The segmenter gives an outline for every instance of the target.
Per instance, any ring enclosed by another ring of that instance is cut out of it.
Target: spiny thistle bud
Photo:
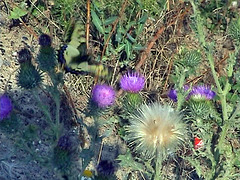
[[[58,147],[63,150],[70,151],[71,149],[71,142],[69,136],[65,135],[64,135],[60,137],[57,144]]]
[[[27,49],[25,48],[23,49],[18,52],[18,61],[20,64],[26,62],[32,63],[31,62],[32,56],[30,51]]]
[[[20,87],[26,89],[32,89],[38,86],[42,83],[42,77],[40,72],[30,63],[22,63],[20,67],[20,70],[17,76],[17,82]]]
[[[199,64],[201,61],[201,54],[200,52],[196,50],[192,50],[192,51],[185,52],[187,53],[184,55],[183,61],[184,65],[185,65],[192,68],[196,68]]]
[[[127,129],[128,134],[127,139],[130,143],[130,145],[134,145],[135,150],[141,155],[148,157],[152,157],[156,155],[156,152],[161,152],[163,156],[173,151],[183,142],[186,135],[186,129],[185,125],[181,120],[182,118],[178,112],[174,111],[171,107],[167,106],[163,106],[158,103],[155,103],[150,105],[143,105],[138,109],[138,113],[134,114],[130,120],[130,124]]]
[[[140,91],[144,88],[145,80],[145,78],[140,74],[136,72],[132,73],[129,72],[127,73],[121,77],[120,81],[120,85],[122,89],[129,92],[136,93]]]
[[[13,109],[11,99],[6,95],[4,94],[0,96],[0,121],[7,117],[11,112],[12,110]]]
[[[102,108],[106,108],[106,107],[111,105],[114,104],[115,98],[115,93],[114,89],[110,86],[104,84],[102,85],[99,84],[95,85],[92,91],[92,100],[98,107]]]
[[[38,54],[37,59],[36,59],[39,65],[39,67],[42,71],[47,72],[53,72],[57,64],[57,57],[55,51],[51,46],[51,39],[48,35],[44,34],[45,35],[41,35],[39,39],[39,44],[41,45],[40,50]]]
[[[231,22],[228,28],[228,33],[235,42],[239,45],[240,43],[240,18],[238,18],[238,19]]]
[[[142,104],[142,99],[140,95],[141,94],[135,93],[127,93],[125,97],[124,96],[123,105],[124,111],[131,114],[131,113],[135,112],[136,108],[140,107],[138,106]]]
[[[197,100],[196,99],[194,100],[192,99],[188,101],[187,106],[187,112],[191,118],[192,116],[192,118],[197,120],[202,119],[208,119],[210,114],[212,113],[210,112],[214,110],[213,109],[211,101],[207,101],[203,99]]]

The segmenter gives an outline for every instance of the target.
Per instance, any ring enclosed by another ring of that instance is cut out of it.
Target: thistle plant
[[[205,55],[210,67],[211,71],[216,87],[215,92],[204,86],[193,87],[189,94],[186,97],[190,96],[190,100],[186,104],[182,99],[181,107],[185,105],[188,106],[189,114],[184,114],[191,119],[190,125],[193,135],[194,136],[204,141],[203,148],[199,149],[192,146],[193,150],[192,156],[183,158],[187,159],[192,164],[200,178],[209,179],[231,179],[237,177],[236,168],[234,167],[234,163],[237,158],[236,154],[239,150],[234,151],[226,139],[229,138],[228,132],[230,131],[237,120],[237,116],[240,106],[235,103],[231,103],[228,98],[232,86],[233,72],[233,68],[236,62],[236,57],[239,51],[239,46],[238,29],[240,29],[239,23],[235,22],[230,23],[229,29],[230,37],[234,39],[235,45],[235,51],[229,53],[228,64],[226,68],[226,77],[218,77],[215,67],[214,57],[213,55],[215,46],[213,42],[208,42],[206,38],[206,33],[204,24],[204,20],[199,11],[199,4],[192,0],[189,0],[193,8],[193,29],[196,34],[200,44],[200,51]],[[219,109],[220,115],[213,106],[213,103],[211,102],[216,95],[219,100],[221,106]],[[201,164],[201,162],[196,158],[202,158],[200,159],[206,163]],[[201,166],[204,164],[205,169]]]
[[[143,89],[145,84],[145,80],[144,76],[137,72],[128,72],[122,76],[120,80],[120,86],[126,93],[126,94],[123,99],[123,109],[124,113],[122,114],[126,115],[127,118],[128,116],[128,115],[134,112],[139,105],[141,105],[142,101],[142,99],[139,93]]]
[[[56,55],[54,50],[51,46],[51,39],[48,35],[44,34],[39,37],[40,50],[38,56],[37,55],[38,69],[31,63],[32,55],[28,49],[22,49],[18,54],[18,60],[20,64],[20,68],[19,72],[17,76],[18,84],[21,88],[23,88],[27,90],[31,90],[34,96],[38,103],[40,108],[46,117],[47,122],[52,130],[54,135],[54,139],[58,139],[61,129],[59,114],[60,106],[60,93],[57,86],[61,83],[61,74],[55,72],[56,64]],[[49,110],[43,102],[39,96],[38,91],[43,85],[43,78],[44,72],[47,72],[51,79],[54,86],[45,86],[50,94],[56,105],[55,121],[52,117],[52,115]]]

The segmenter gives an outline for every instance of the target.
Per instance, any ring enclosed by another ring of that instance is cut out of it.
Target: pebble
[[[16,51],[12,53],[12,56],[17,56],[18,54]]]

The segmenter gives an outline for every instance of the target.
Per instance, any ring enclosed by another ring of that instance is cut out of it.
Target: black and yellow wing
[[[58,58],[59,62],[64,68],[66,72],[69,72],[75,74],[89,74],[94,76],[96,75],[101,78],[108,79],[110,79],[112,74],[112,68],[108,67],[105,66],[100,63],[93,61],[91,56],[87,54],[86,49],[85,28],[85,26],[80,22],[76,22],[70,38],[70,41],[65,45],[61,47]]]

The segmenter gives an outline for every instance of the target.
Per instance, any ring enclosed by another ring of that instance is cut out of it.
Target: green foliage
[[[78,0],[56,0],[54,1],[55,5],[53,6],[52,13],[52,14],[57,23],[63,27],[67,27],[71,18],[74,17],[79,16],[77,15],[76,14],[76,10],[77,8],[83,6],[81,5],[85,5],[86,1]],[[83,12],[78,12],[81,13]]]
[[[204,21],[204,24],[208,29],[213,30],[218,29],[223,30],[225,31],[227,27],[227,21],[235,16],[237,12],[236,12],[229,10],[229,7],[231,3],[231,1],[226,2],[225,0],[214,0],[212,1],[199,3],[199,9],[201,17],[202,17],[207,21]]]
[[[26,8],[24,7],[27,5],[23,2],[21,3],[20,3],[19,7],[15,7],[10,13],[10,14],[9,18],[12,19],[18,19],[24,16],[29,12],[25,10]]]
[[[233,20],[230,24],[228,29],[228,33],[234,41],[235,41],[236,45],[240,45],[240,18],[236,19],[238,20]]]
[[[130,151],[127,151],[126,154],[122,155],[119,155],[117,159],[118,160],[120,161],[119,165],[127,170],[128,173],[135,171],[139,171],[144,174],[145,174],[151,179],[152,174],[153,176],[154,171],[149,163],[151,162],[149,161],[142,161],[138,158],[137,157],[133,157]],[[144,164],[145,162],[145,166]]]
[[[138,40],[143,30],[143,28],[148,17],[146,13],[142,12],[141,18],[132,20],[133,11],[130,15],[129,19],[123,19],[125,18],[120,19],[113,34],[111,34],[114,22],[119,18],[114,14],[113,16],[109,17],[104,14],[104,10],[100,9],[101,5],[94,0],[91,11],[92,21],[101,38],[103,42],[103,46],[106,46],[106,51],[103,60],[107,59],[110,57],[116,57],[121,60],[119,65],[123,65],[123,63],[128,64],[130,60],[133,60],[136,56],[136,52],[144,49],[144,47],[139,44]],[[106,45],[108,38],[109,40],[107,46]],[[127,62],[124,62],[126,60]]]

